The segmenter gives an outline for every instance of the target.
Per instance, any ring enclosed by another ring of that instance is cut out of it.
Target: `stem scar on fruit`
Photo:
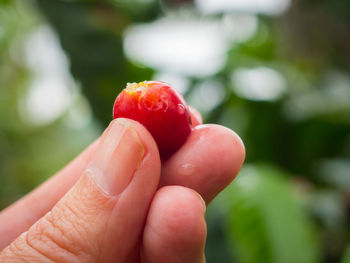
[[[127,83],[127,87],[126,85],[125,91],[130,95],[138,96],[138,100],[140,100],[145,93],[145,92],[147,88],[147,83],[145,82],[141,82],[137,83]]]
[[[126,88],[119,94],[115,101],[113,111],[113,118],[117,118],[121,117],[136,120],[146,127],[156,141],[159,151],[162,160],[166,160],[182,146],[191,132],[191,116],[187,105],[181,93],[166,83],[158,81],[145,81],[138,83],[128,83]]]

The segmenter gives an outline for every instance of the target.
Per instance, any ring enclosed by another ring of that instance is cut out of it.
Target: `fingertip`
[[[245,146],[243,141],[237,133],[231,129],[221,125],[213,124],[207,124],[203,125],[199,125],[194,129],[201,132],[206,130],[210,130],[210,133],[212,137],[211,140],[218,145],[217,147],[221,149],[222,156],[227,156],[227,159],[231,159],[231,162],[224,162],[228,165],[227,170],[232,172],[232,174],[237,175],[241,168],[244,162],[246,154]]]
[[[206,133],[206,142],[204,146],[211,155],[203,156],[208,166],[211,166],[213,171],[212,178],[208,180],[208,183],[212,182],[213,186],[212,189],[214,190],[215,186],[217,187],[216,192],[214,191],[212,196],[208,195],[208,200],[212,200],[216,194],[217,194],[235,179],[241,169],[245,159],[245,147],[241,138],[232,130],[223,126],[215,124],[208,124],[204,125],[200,125],[195,128],[196,132],[198,132],[198,137],[199,137]]]
[[[230,129],[219,125],[209,124],[196,126],[193,130],[185,144],[163,166],[160,185],[182,185],[193,189],[202,195],[204,199],[208,203],[236,177],[242,166],[245,158],[245,148],[243,143],[239,136]]]
[[[167,186],[158,190],[153,200],[150,211],[148,216],[144,233],[144,256],[151,262],[199,262],[203,255],[206,237],[206,225],[204,216],[205,212],[205,205],[200,195],[191,189],[180,186]]]
[[[171,214],[171,218],[177,220],[182,217],[186,219],[187,218],[192,216],[197,217],[198,214],[205,214],[206,208],[205,203],[202,198],[197,192],[192,189],[181,186],[174,185],[172,186],[165,186],[159,189],[156,194],[153,201],[152,205],[152,209],[162,211],[163,215],[167,216]]]

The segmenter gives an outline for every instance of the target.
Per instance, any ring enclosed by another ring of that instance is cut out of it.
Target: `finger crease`
[[[47,253],[45,253],[38,248],[31,244],[31,243],[28,238],[28,234],[26,234],[24,239],[27,246],[34,250],[34,251],[42,256],[46,259],[51,260],[49,261],[54,263],[56,262],[54,258],[50,257]]]

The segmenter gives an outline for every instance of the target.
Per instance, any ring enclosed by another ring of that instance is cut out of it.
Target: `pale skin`
[[[206,238],[205,208],[208,203],[236,177],[244,161],[245,151],[243,143],[233,131],[219,125],[202,125],[200,114],[191,108],[194,129],[187,141],[167,162],[161,163],[155,142],[146,129],[137,122],[125,119],[114,120],[100,137],[66,167],[36,189],[0,213],[0,262],[65,262],[69,263],[140,262],[194,263],[205,262],[204,250]]]

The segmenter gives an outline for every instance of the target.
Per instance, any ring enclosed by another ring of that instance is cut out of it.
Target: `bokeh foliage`
[[[215,90],[224,96],[217,104],[203,112],[205,121],[225,125],[237,131],[245,142],[247,153],[247,164],[237,180],[208,208],[208,240],[206,252],[208,262],[266,262],[277,263],[348,262],[350,237],[349,229],[350,215],[350,36],[350,2],[346,0],[295,0],[284,14],[276,16],[261,13],[255,15],[258,21],[257,29],[253,37],[231,45],[225,55],[225,65],[213,74],[204,76],[185,76],[190,84],[184,95],[196,106],[201,107],[201,103],[196,104],[201,88],[206,83],[219,83]],[[59,0],[3,1],[0,4],[0,185],[1,206],[4,207],[56,171],[88,144],[111,119],[111,108],[114,98],[127,82],[151,79],[160,69],[136,62],[127,57],[123,44],[125,30],[133,25],[152,23],[160,18],[186,13],[194,19],[221,21],[225,12],[205,16],[196,10],[192,1],[111,0],[107,1],[81,0]],[[46,125],[36,126],[26,122],[22,108],[23,99],[32,77],[30,68],[26,66],[23,52],[27,36],[42,24],[49,24],[57,34],[61,45],[69,61],[69,69],[75,80],[79,83],[81,95],[88,100],[94,117],[86,126],[75,129],[66,124],[71,113],[69,109],[53,122]],[[256,69],[267,68],[280,73],[285,82],[286,88],[278,98],[262,100],[237,93],[237,82],[232,81],[233,75],[243,69]]]

